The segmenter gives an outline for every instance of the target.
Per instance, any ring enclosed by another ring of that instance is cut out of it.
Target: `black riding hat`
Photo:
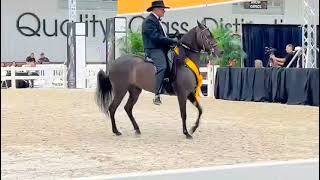
[[[155,8],[170,8],[165,6],[163,1],[161,0],[156,0],[158,1],[153,1],[152,4],[153,5],[146,10],[149,12],[151,11]]]

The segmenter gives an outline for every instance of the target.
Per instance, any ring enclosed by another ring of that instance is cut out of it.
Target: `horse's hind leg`
[[[202,114],[202,109],[199,103],[196,98],[194,93],[191,93],[188,97],[189,101],[197,108],[199,113],[198,112],[198,117],[195,124],[191,129],[191,134],[193,134],[195,132],[199,125],[201,116]]]
[[[115,114],[116,110],[120,104],[127,91],[126,89],[122,89],[120,90],[114,90],[114,97],[112,102],[109,107],[110,116],[112,125],[112,129],[113,133],[117,135],[118,136],[122,134],[118,131],[118,130],[116,126],[115,119]]]
[[[132,86],[133,87],[130,87],[128,91],[129,91],[129,98],[124,108],[128,115],[136,132],[137,135],[141,134],[139,127],[135,120],[135,119],[132,114],[132,111],[133,107],[137,101],[140,94],[142,90],[140,88]]]
[[[186,96],[182,94],[178,94],[178,98],[180,110],[182,120],[183,132],[186,136],[186,138],[190,139],[193,137],[188,133],[187,129],[186,124],[186,102],[187,98]]]

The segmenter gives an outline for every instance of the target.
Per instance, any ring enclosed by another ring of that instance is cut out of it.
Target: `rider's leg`
[[[164,53],[161,49],[148,49],[145,51],[147,56],[152,59],[157,70],[156,77],[156,83],[154,93],[155,91],[155,96],[154,103],[158,105],[161,104],[160,96],[162,89],[162,82],[164,78],[166,69],[167,68],[166,57]]]

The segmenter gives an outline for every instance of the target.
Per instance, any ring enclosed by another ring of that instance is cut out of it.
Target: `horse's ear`
[[[197,20],[197,24],[199,28],[203,28],[202,27],[201,23]]]
[[[202,20],[201,23],[203,27],[203,28],[207,28],[207,27],[204,20]]]
[[[201,29],[207,28],[206,27],[204,24],[204,21],[201,21],[201,23],[197,20],[198,27]]]

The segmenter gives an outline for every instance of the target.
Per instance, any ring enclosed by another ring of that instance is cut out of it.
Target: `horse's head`
[[[198,26],[196,28],[196,38],[198,46],[205,51],[211,54],[214,54],[218,56],[220,54],[220,50],[218,49],[216,40],[214,38],[209,30],[204,24],[197,21]]]

